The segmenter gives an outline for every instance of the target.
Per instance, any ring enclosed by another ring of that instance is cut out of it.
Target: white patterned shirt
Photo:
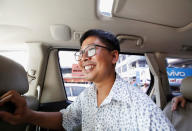
[[[61,110],[62,115],[63,119],[62,124],[65,129],[69,130],[73,130],[73,128],[81,124],[82,124],[82,130],[85,131],[94,131],[92,130],[101,131],[105,130],[110,131],[117,131],[115,130],[123,131],[127,130],[132,131],[173,131],[175,130],[169,120],[165,117],[163,113],[153,102],[150,98],[139,89],[131,86],[125,81],[116,74],[116,79],[112,88],[109,94],[98,108],[97,103],[97,96],[96,94],[97,90],[94,84],[90,87],[84,90],[77,98],[74,102],[65,109]]]

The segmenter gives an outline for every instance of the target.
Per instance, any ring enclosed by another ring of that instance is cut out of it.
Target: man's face
[[[98,82],[108,77],[113,73],[114,73],[114,64],[117,62],[112,58],[114,57],[113,52],[114,51],[110,51],[105,48],[95,46],[96,50],[96,51],[94,56],[90,57],[87,56],[86,53],[84,53],[82,58],[79,62],[79,65],[82,69],[87,80],[94,82]],[[81,48],[81,50],[83,50],[90,47],[90,46],[95,44],[98,45],[102,46],[107,47],[105,44],[100,41],[100,39],[94,36],[91,36],[87,38],[83,41]]]

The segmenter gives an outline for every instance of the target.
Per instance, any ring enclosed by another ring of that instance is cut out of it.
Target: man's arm
[[[25,99],[21,96],[15,91],[10,91],[1,96],[0,99],[0,106],[7,102],[13,102],[11,103],[15,104],[16,108],[15,112],[13,114],[8,112],[2,111],[0,111],[0,118],[7,122],[11,124],[27,123],[29,123],[41,126],[41,127],[55,129],[62,129],[62,116],[60,112],[40,112],[34,111],[28,108],[26,103]]]
[[[32,111],[31,115],[32,115],[31,119],[29,119],[29,123],[31,123],[35,125],[38,125],[45,128],[56,129],[60,129],[64,128],[62,126],[62,114],[59,112],[42,112],[34,111],[30,110]]]
[[[175,131],[175,128],[174,127],[168,119],[163,113],[160,108],[156,107],[152,110],[151,109],[150,116],[150,129],[148,130],[159,130],[163,131],[161,130],[170,131]]]

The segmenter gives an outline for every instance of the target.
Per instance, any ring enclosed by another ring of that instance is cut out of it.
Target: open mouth
[[[93,70],[95,65],[85,65],[84,68],[86,72],[91,71]]]

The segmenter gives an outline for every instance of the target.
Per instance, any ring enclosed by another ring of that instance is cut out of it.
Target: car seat
[[[27,74],[23,67],[19,64],[5,57],[0,55],[0,96],[1,96],[5,93],[10,90],[14,90],[25,97],[28,107],[34,110],[37,110],[39,104],[37,99],[33,96],[24,96],[23,94],[27,92],[29,88]],[[2,120],[0,120],[0,131],[24,131],[27,127],[29,130],[30,126],[27,124],[12,125]],[[2,107],[1,105],[0,110],[8,111],[13,113],[15,108],[14,104],[7,102],[9,103],[5,103]]]
[[[183,96],[187,101],[187,102],[184,108],[183,108],[179,105],[176,111],[171,111],[172,104],[170,101],[168,104],[164,109],[164,112],[165,114],[171,122],[177,131],[182,131],[191,130],[192,128],[192,123],[191,125],[192,117],[192,77],[185,77],[187,78],[183,79],[181,85],[180,90]]]

